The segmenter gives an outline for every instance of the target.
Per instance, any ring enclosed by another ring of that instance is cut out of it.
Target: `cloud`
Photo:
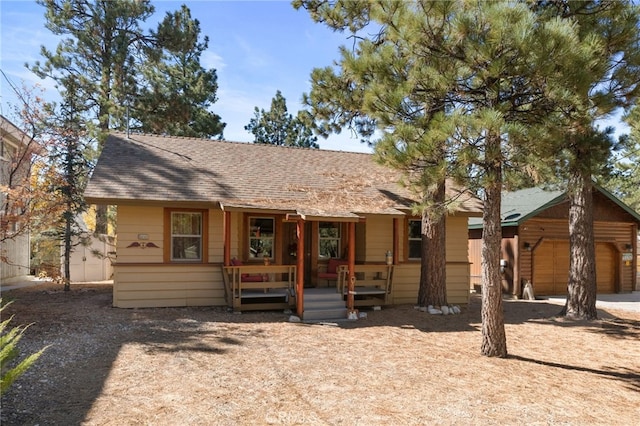
[[[212,69],[216,69],[218,72],[225,69],[227,65],[222,56],[221,56],[214,52],[207,50],[202,53],[201,58],[201,64],[206,70]]]
[[[236,35],[235,40],[240,50],[243,54],[238,56],[244,60],[246,67],[257,68],[264,68],[270,66],[271,62],[270,56],[264,53],[266,51],[258,49],[254,49],[252,45],[243,38]]]

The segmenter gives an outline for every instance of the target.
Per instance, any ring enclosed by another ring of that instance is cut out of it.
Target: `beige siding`
[[[446,220],[446,256],[447,262],[469,262],[468,251],[468,218],[460,216],[448,216]]]
[[[386,251],[393,250],[393,218],[389,216],[367,216],[366,221],[366,256],[364,260],[368,263],[375,262],[385,262]]]
[[[478,291],[482,281],[481,277],[482,272],[481,265],[481,257],[482,239],[470,239],[469,242],[470,275],[470,285],[471,289]]]
[[[208,244],[209,252],[208,263],[223,263],[224,259],[224,232],[223,228],[224,224],[222,210],[216,209],[209,209],[209,223]]]
[[[208,247],[208,263],[183,265],[163,264],[164,232],[164,208],[158,207],[118,206],[118,224],[117,261],[114,274],[113,306],[126,308],[133,307],[190,306],[225,305],[224,288],[220,267],[223,257],[223,214],[221,210],[209,210]],[[134,242],[140,242],[138,234],[148,234],[148,241],[155,244],[160,248],[127,247]],[[238,240],[236,231],[236,238],[232,238],[232,245],[237,253]]]
[[[164,209],[160,207],[142,207],[120,206],[118,210],[118,230],[117,259],[114,278],[114,307],[136,307],[225,305],[224,285],[220,266],[223,260],[223,212],[218,209],[209,209],[208,263],[183,265],[163,264],[164,230]],[[448,217],[447,222],[447,296],[450,303],[463,304],[468,302],[469,286],[469,266],[467,258],[467,219],[463,217]],[[364,261],[368,263],[384,262],[386,252],[393,249],[393,216],[368,216],[358,236],[359,243],[365,254]],[[416,303],[420,276],[420,263],[414,262],[397,265],[394,274],[392,300],[393,304]],[[240,212],[231,212],[231,257],[242,258],[241,248],[243,244],[244,214]],[[139,241],[138,234],[148,234],[148,240],[161,248],[128,247],[131,243]],[[400,221],[399,233],[400,249],[398,259],[402,259],[406,232],[403,225],[405,221]]]
[[[420,276],[420,263],[405,264],[398,265],[394,268],[392,298],[393,304],[416,304],[418,295]],[[447,302],[453,304],[467,304],[469,299],[469,264],[465,262],[460,263],[453,263],[447,264],[446,271],[447,293]]]
[[[220,265],[124,265],[120,264],[115,267],[113,306],[122,308],[143,307],[196,306],[225,305],[224,290]]]
[[[164,238],[163,219],[163,208],[159,207],[149,207],[119,206],[117,214],[117,241],[116,250],[118,263],[163,263]],[[146,234],[148,238],[147,242],[152,242],[160,248],[153,248],[127,247],[133,243],[142,241],[138,238],[138,234]]]
[[[367,237],[368,223],[356,223],[356,262],[365,262],[366,258],[367,250],[366,251]],[[345,243],[348,239],[347,232],[348,234],[348,229],[347,224],[343,224],[342,229],[342,239]]]
[[[468,259],[468,221],[467,217],[457,216],[448,216],[446,220],[446,250],[447,266],[446,270],[447,296],[448,302],[454,304],[468,304],[470,273]],[[420,278],[420,262],[415,262],[399,264],[394,269],[392,299],[392,304],[416,304]],[[367,262],[383,262],[385,253],[393,244],[393,219],[384,217],[372,218],[367,217]],[[400,221],[400,249],[403,251],[406,232],[404,221]]]

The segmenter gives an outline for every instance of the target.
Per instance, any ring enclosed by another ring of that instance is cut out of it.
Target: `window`
[[[256,217],[249,217],[249,258],[273,258],[274,236],[275,222],[274,218]]]
[[[338,223],[328,222],[319,222],[319,259],[338,258],[340,257],[341,238],[340,231],[340,226]]]
[[[421,220],[410,219],[408,222],[408,259],[421,259],[422,236],[421,229]]]
[[[171,214],[171,225],[170,223],[171,234],[170,261],[203,261],[203,212],[173,211]]]

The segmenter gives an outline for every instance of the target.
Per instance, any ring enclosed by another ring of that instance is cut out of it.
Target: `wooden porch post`
[[[355,248],[356,222],[348,222],[348,261],[349,267],[348,284],[347,307],[350,312],[354,311],[354,302],[355,280]]]
[[[297,227],[297,235],[298,239],[297,243],[296,262],[297,267],[296,280],[296,312],[302,319],[304,307],[304,272],[304,250],[305,244],[304,225],[305,223],[303,219],[299,219],[296,221]]]
[[[633,258],[632,259],[632,266],[631,289],[633,291],[640,291],[640,284],[637,280],[639,275],[638,272],[638,250],[639,250],[637,237],[638,233],[638,225],[633,223],[632,227],[631,238]]]
[[[231,262],[230,253],[231,229],[231,211],[224,211],[223,222],[223,229],[224,249],[223,260],[225,266],[230,266],[230,260]]]

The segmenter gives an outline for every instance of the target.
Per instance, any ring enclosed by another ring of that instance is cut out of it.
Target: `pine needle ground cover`
[[[3,425],[50,424],[122,425],[129,424],[177,425],[182,424],[256,425],[415,424],[636,424],[640,406],[640,313],[614,310],[599,310],[600,319],[591,323],[552,319],[561,307],[545,301],[506,301],[505,312],[509,357],[503,359],[480,356],[480,300],[474,296],[459,316],[435,316],[403,306],[367,311],[367,319],[337,324],[301,324],[288,322],[288,316],[280,311],[234,314],[220,308],[116,309],[111,307],[111,285],[73,285],[69,293],[50,283],[31,287],[3,292],[3,298],[14,301],[7,309],[17,323],[34,323],[19,343],[24,354],[50,345],[34,366],[18,379],[3,398],[0,421]]]

